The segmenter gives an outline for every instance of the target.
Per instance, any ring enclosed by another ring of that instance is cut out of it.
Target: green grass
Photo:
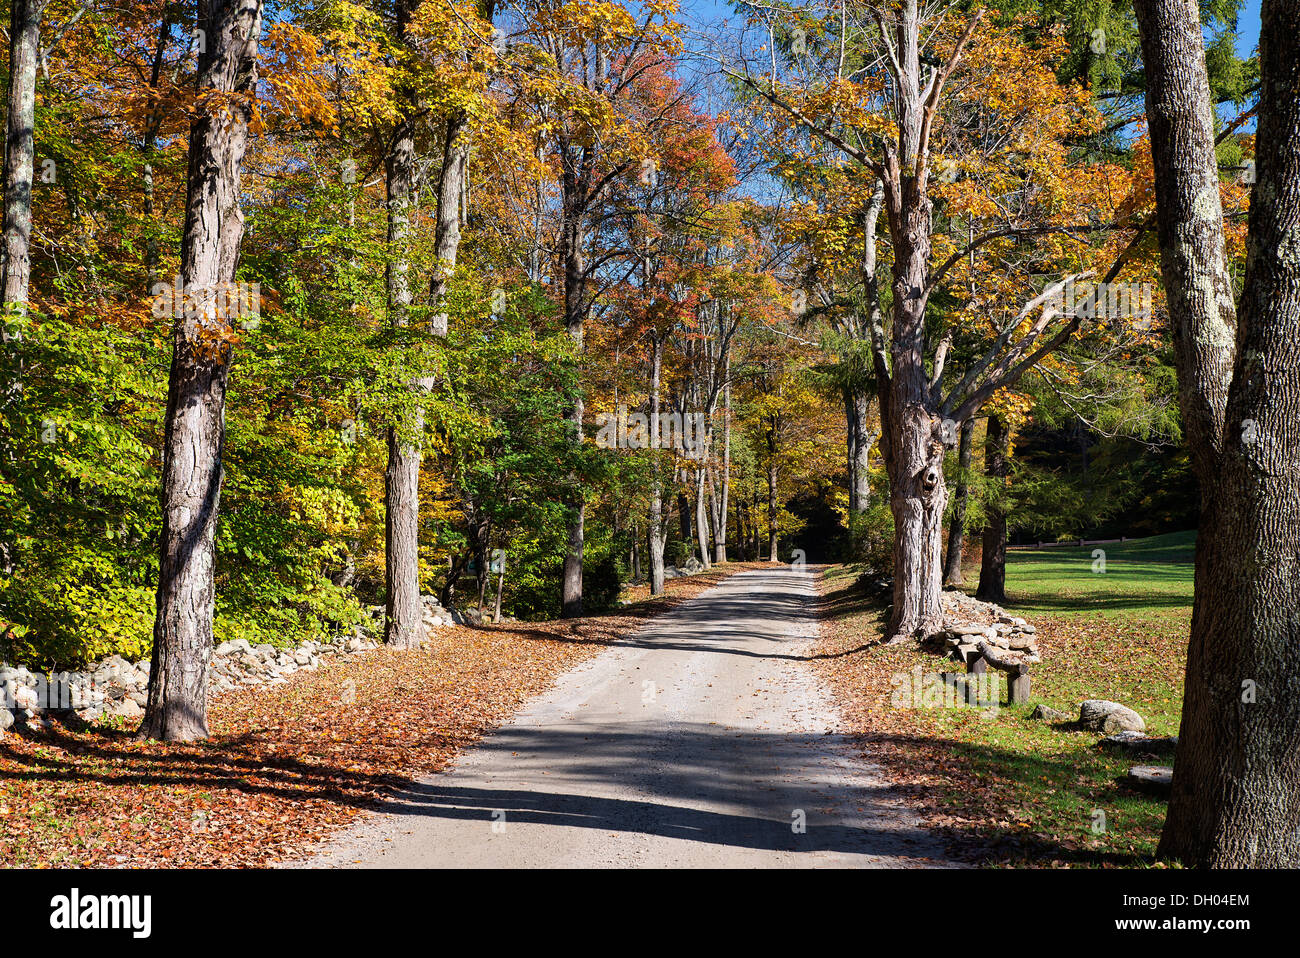
[[[1007,573],[1008,608],[1043,626],[1058,648],[1051,648],[1036,680],[1035,699],[1057,708],[1072,710],[1083,698],[1109,698],[1136,708],[1147,720],[1149,733],[1167,735],[1177,733],[1182,697],[1182,667],[1193,596],[1192,553],[1196,532],[1183,532],[1097,547],[1009,550]],[[1094,571],[1093,549],[1105,549],[1105,572]]]
[[[1171,735],[1177,732],[1181,708],[1183,666],[1193,595],[1194,531],[1095,546],[1008,550],[1006,607],[1036,623],[1043,632],[1044,660],[1034,673],[1032,700],[1077,715],[1078,704],[1086,698],[1106,698],[1129,705],[1145,717],[1149,735]],[[1095,808],[1106,814],[1107,834],[1093,844],[1114,854],[1124,849],[1141,860],[1153,856],[1164,814],[1165,803],[1117,789],[1115,782],[1135,760],[1106,754],[1093,745],[1098,736],[1063,730],[1028,719],[1029,707],[1009,710],[1019,721],[995,723],[976,737],[985,759],[1018,782],[1024,799],[1050,831],[1077,824]],[[1095,551],[1104,550],[1104,566]]]
[[[1008,549],[1007,576],[1008,607],[1032,619],[1037,615],[1098,617],[1119,622],[1183,621],[1191,605],[1193,585],[1192,551],[1196,535],[1192,531],[1099,546]],[[973,569],[970,582],[978,578],[978,569]],[[1093,555],[1100,549],[1104,556]]]

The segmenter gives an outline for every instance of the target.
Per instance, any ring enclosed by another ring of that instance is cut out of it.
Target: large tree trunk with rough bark
[[[7,94],[7,125],[5,151],[3,229],[3,275],[0,281],[4,303],[26,305],[30,280],[30,244],[32,224],[32,197],[35,158],[34,135],[36,77],[39,57],[41,19],[49,0],[12,0],[11,9],[9,76]]]
[[[981,571],[976,596],[979,600],[1001,604],[1005,602],[1005,573],[1007,530],[1007,517],[1005,504],[994,501],[988,504],[982,539]],[[990,480],[989,487],[996,486],[1001,496],[1008,470],[1009,433],[999,415],[989,415],[985,449],[985,473]]]
[[[210,0],[199,12],[209,42],[198,64],[199,108],[191,127],[181,274],[186,302],[185,315],[175,323],[164,437],[159,582],[149,694],[139,737],[185,742],[207,737],[207,663],[211,654],[215,564],[214,538],[221,490],[225,391],[234,334],[228,294],[234,279],[244,227],[241,199],[240,168],[246,148],[262,15],[262,0]]]
[[[930,415],[922,402],[899,403],[900,415],[892,424],[890,477],[891,505],[895,526],[893,555],[894,573],[893,609],[887,634],[891,643],[913,637],[923,638],[937,631],[941,624],[941,545],[947,494],[942,467],[943,445],[930,434]],[[896,367],[895,374],[898,379],[902,371]]]
[[[412,401],[403,419],[387,429],[388,461],[385,476],[386,533],[386,644],[399,648],[415,647],[422,640],[423,628],[418,569],[419,541],[419,483],[424,412],[418,401]],[[410,212],[415,175],[414,119],[408,114],[402,117],[393,133],[391,145],[385,160],[387,211],[387,238],[386,297],[390,323],[397,328],[409,325],[412,298],[409,273]],[[399,7],[404,32],[405,5]],[[413,394],[420,386],[412,384]]]
[[[965,538],[965,521],[969,496],[968,476],[972,453],[972,437],[975,420],[970,418],[961,427],[958,449],[958,477],[954,495],[954,507],[950,520],[943,581],[944,586],[958,586],[964,583],[962,566]]]
[[[893,322],[891,353],[893,367],[887,381],[881,383],[881,417],[895,529],[893,554],[894,570],[893,608],[886,634],[891,643],[914,637],[923,638],[940,629],[942,616],[940,604],[942,521],[948,497],[942,467],[944,452],[942,424],[935,411],[934,392],[926,368],[924,320],[928,289],[933,207],[927,191],[926,100],[921,84],[919,21],[915,0],[905,0],[892,31],[898,59],[898,142],[886,160],[885,205],[894,246],[892,270]]]
[[[1239,314],[1234,312],[1224,247],[1211,105],[1197,5],[1187,0],[1140,0],[1135,4],[1143,43],[1163,277],[1173,323],[1183,414],[1193,461],[1201,486],[1201,517],[1196,552],[1196,586],[1182,716],[1170,805],[1158,852],[1192,866],[1294,868],[1300,864],[1300,638],[1300,466],[1294,451],[1300,443],[1300,134],[1300,5],[1294,0],[1264,0],[1261,16],[1261,88],[1246,270]]]
[[[579,178],[567,165],[563,173],[565,215],[563,224],[564,314],[566,329],[579,355],[583,348],[586,308],[587,274],[585,259],[585,213],[578,198],[585,193],[585,187],[578,182]],[[566,618],[581,616],[583,608],[583,577],[585,492],[576,473],[571,476],[567,505],[569,512],[566,549],[562,575],[562,616]],[[580,447],[583,441],[584,398],[579,390],[575,395],[570,417],[573,442]]]

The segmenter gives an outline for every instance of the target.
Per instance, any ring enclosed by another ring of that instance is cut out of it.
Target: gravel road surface
[[[947,865],[941,846],[889,789],[881,774],[835,734],[837,711],[808,661],[816,635],[814,576],[778,566],[734,575],[563,676],[554,687],[444,772],[417,782],[320,848],[305,864],[311,867],[745,867],[918,867]]]

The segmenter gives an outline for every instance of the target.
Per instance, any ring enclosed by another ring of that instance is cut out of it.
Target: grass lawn
[[[1185,644],[1191,613],[1193,532],[1104,546],[1009,550],[1006,608],[1038,625],[1044,662],[1034,670],[1031,705],[984,713],[973,709],[905,708],[890,704],[891,680],[918,665],[925,671],[962,671],[955,662],[911,648],[868,645],[882,630],[882,608],[855,587],[857,570],[833,566],[824,577],[823,657],[818,664],[837,691],[851,731],[861,735],[872,756],[884,762],[923,807],[932,825],[945,829],[960,849],[990,864],[1139,865],[1152,862],[1164,815],[1164,802],[1130,792],[1117,782],[1133,763],[1169,761],[1109,755],[1095,747],[1099,736],[1028,719],[1034,704],[1042,703],[1077,715],[1078,703],[1087,698],[1108,698],[1126,704],[1145,716],[1150,734],[1175,734],[1178,723]],[[1095,548],[1105,548],[1105,572],[1093,571]],[[972,592],[979,570],[968,571]]]

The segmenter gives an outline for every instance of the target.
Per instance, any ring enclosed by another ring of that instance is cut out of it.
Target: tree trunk
[[[501,619],[501,608],[504,579],[504,558],[501,569],[498,573],[497,578],[493,612],[493,623],[500,623]]]
[[[1234,348],[1230,335],[1234,319],[1223,242],[1210,99],[1197,6],[1184,0],[1140,0],[1135,4],[1143,44],[1163,274],[1173,321],[1181,400],[1194,465],[1201,482],[1201,516],[1196,552],[1196,586],[1180,731],[1170,805],[1158,852],[1190,866],[1296,868],[1300,856],[1300,699],[1293,693],[1300,684],[1300,592],[1300,469],[1293,452],[1300,440],[1300,261],[1296,254],[1300,225],[1300,7],[1295,0],[1265,0],[1261,13],[1261,87],[1246,269]]]
[[[894,424],[892,465],[890,469],[891,505],[895,526],[893,555],[894,573],[894,606],[887,633],[891,643],[911,637],[921,639],[937,631],[941,624],[941,551],[942,523],[947,495],[942,468],[942,445],[931,438],[928,413],[921,403],[909,403],[902,411],[901,421]]]
[[[849,502],[850,522],[870,509],[869,466],[870,450],[876,438],[870,431],[868,424],[870,409],[870,395],[868,391],[847,386],[845,393],[845,402],[847,425],[847,457],[849,488]]]
[[[922,130],[925,108],[921,80],[918,15],[916,0],[904,0],[893,31],[899,64],[897,152],[889,158],[884,200],[894,247],[892,270],[893,315],[892,374],[880,385],[881,415],[895,529],[893,554],[894,574],[893,608],[887,634],[890,643],[911,637],[924,638],[941,628],[941,537],[947,493],[942,467],[944,444],[925,361],[926,340],[924,326],[932,226],[932,204],[927,192],[928,169]]]
[[[662,464],[658,453],[659,443],[660,384],[662,363],[662,339],[656,330],[654,334],[652,349],[651,426],[651,446],[654,458],[649,523],[649,539],[651,574],[651,595],[658,595],[664,592],[664,552],[666,539],[663,518],[663,493],[661,472]]]
[[[958,586],[964,583],[962,564],[964,546],[965,520],[968,502],[968,476],[971,460],[972,437],[975,420],[970,418],[961,426],[958,459],[959,470],[954,499],[954,507],[949,526],[947,553],[944,569],[944,586]]]
[[[456,586],[461,574],[468,563],[469,554],[462,554],[449,556],[449,569],[447,578],[439,593],[439,603],[446,609],[450,610],[454,607]]]
[[[161,123],[162,113],[156,99],[161,81],[167,42],[173,26],[173,11],[169,7],[164,13],[159,27],[150,74],[149,87],[150,93],[149,108],[141,145],[141,150],[144,160],[142,175],[142,210],[146,226],[144,262],[146,273],[146,289],[152,292],[160,279],[159,271],[160,253],[155,208],[153,163],[156,156],[157,136]],[[176,81],[179,72],[173,74],[172,83]]]
[[[424,416],[418,401],[413,401],[404,422],[388,427],[388,462],[385,474],[386,529],[385,552],[387,589],[385,643],[396,648],[416,647],[422,638],[423,628],[418,569],[419,539],[419,480]],[[386,296],[390,322],[395,327],[407,327],[412,298],[409,279],[409,257],[410,211],[415,171],[414,121],[408,114],[399,121],[386,159],[387,239]],[[404,34],[407,10],[404,3],[398,7]],[[413,393],[420,384],[412,384]]]
[[[469,152],[469,134],[468,119],[463,111],[455,111],[447,120],[437,192],[437,204],[435,234],[435,251],[436,263],[430,282],[430,303],[435,312],[431,331],[436,335],[445,336],[447,332],[447,317],[442,311],[448,281],[455,271],[461,234],[459,210],[461,193],[464,189]]]
[[[579,355],[583,350],[587,276],[585,257],[585,214],[578,198],[584,191],[575,174],[567,164],[562,176],[564,187],[563,259],[564,267],[564,313],[566,328]],[[583,608],[583,583],[585,496],[579,477],[574,473],[570,478],[571,487],[568,498],[569,516],[562,582],[562,617],[567,618],[581,616]],[[580,448],[583,441],[584,398],[579,390],[576,394],[570,416],[573,443]]]
[[[1005,603],[1006,507],[1001,502],[991,501],[987,508],[987,521],[983,531],[981,569],[976,597],[984,602]],[[985,474],[993,481],[988,484],[997,488],[996,496],[1002,495],[1008,470],[1007,454],[1009,447],[1009,435],[1000,417],[994,414],[989,416],[985,448]]]
[[[211,0],[206,9],[207,50],[199,58],[197,84],[201,97],[212,97],[191,123],[181,274],[187,305],[184,317],[176,321],[165,424],[159,581],[149,695],[139,737],[184,742],[207,737],[207,663],[211,654],[215,563],[214,537],[221,490],[225,393],[233,336],[228,296],[222,296],[234,279],[244,227],[239,169],[245,153],[251,109],[247,98],[257,87],[256,65],[262,13],[262,0]]]
[[[778,498],[777,494],[778,470],[776,461],[777,445],[777,425],[774,416],[767,431],[768,468],[767,473],[768,508],[767,512],[769,547],[769,562],[779,562],[778,539]]]
[[[718,519],[715,525],[715,560],[720,563],[727,563],[728,515],[731,455],[731,390],[729,382],[724,388],[723,457],[721,479],[717,497],[718,503]]]
[[[482,614],[485,610],[488,586],[490,579],[490,544],[492,532],[490,522],[483,516],[476,501],[469,500],[469,531],[472,553],[474,557],[478,612]]]
[[[1222,448],[1225,410],[1233,360],[1236,319],[1233,286],[1226,258],[1210,95],[1196,4],[1181,0],[1140,0],[1134,4],[1142,34],[1147,83],[1147,113],[1156,170],[1157,230],[1180,383],[1180,401],[1188,444],[1202,491],[1208,491],[1217,471],[1214,459]]]
[[[3,275],[0,279],[4,304],[27,305],[30,278],[30,241],[32,225],[32,195],[35,157],[34,138],[36,76],[39,54],[41,18],[49,0],[12,0],[11,13],[9,74],[7,96],[8,111],[5,158],[3,232]]]
[[[710,525],[712,533],[713,555],[713,562],[725,562],[725,514],[721,510],[721,499],[719,485],[714,468],[710,467],[706,473],[706,486]]]
[[[695,506],[697,541],[700,551],[702,567],[707,570],[711,567],[711,561],[709,553],[709,517],[706,505],[705,484],[705,470],[702,466],[696,470],[696,487]]]

